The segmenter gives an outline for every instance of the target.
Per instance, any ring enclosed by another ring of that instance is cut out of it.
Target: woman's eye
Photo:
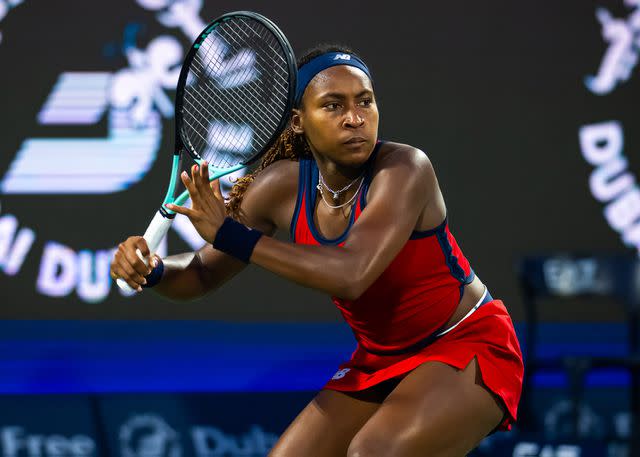
[[[367,107],[371,105],[372,104],[372,100],[370,99],[363,99],[360,103],[361,106],[363,106]]]
[[[329,110],[334,110],[338,109],[339,106],[338,103],[329,103],[325,105],[325,108]]]

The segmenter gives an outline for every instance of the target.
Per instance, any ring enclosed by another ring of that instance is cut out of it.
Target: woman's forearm
[[[164,271],[160,282],[152,289],[161,295],[174,300],[185,301],[196,299],[216,289],[244,268],[244,264],[219,252],[207,252],[201,250],[199,251],[169,256],[163,259]]]
[[[357,257],[352,255],[348,250],[341,247],[332,248],[325,246],[300,245],[282,242],[270,237],[262,237],[251,255],[251,262],[279,275],[304,286],[323,291],[335,296],[346,299],[355,299],[368,287],[366,265],[359,263]]]

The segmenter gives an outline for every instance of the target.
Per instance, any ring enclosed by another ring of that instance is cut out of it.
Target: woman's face
[[[296,133],[304,134],[313,152],[339,165],[346,166],[359,166],[365,163],[374,148],[377,138],[379,115],[371,82],[367,75],[358,68],[345,65],[338,65],[322,71],[315,76],[305,90],[300,109],[295,110],[292,119],[292,127]]]

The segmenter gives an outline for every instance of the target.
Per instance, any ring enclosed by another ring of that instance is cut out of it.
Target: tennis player
[[[289,127],[266,154],[256,172],[237,181],[225,205],[216,180],[210,185],[206,165],[181,175],[192,199],[192,208],[169,207],[188,217],[208,245],[196,252],[153,259],[149,268],[136,256],[136,248],[146,256],[150,255],[143,237],[134,236],[121,243],[111,266],[112,278],[122,277],[132,288],[153,287],[159,294],[175,299],[190,300],[214,290],[243,269],[250,262],[305,286],[329,293],[355,334],[358,345],[351,357],[285,431],[271,452],[272,457],[466,456],[489,432],[509,429],[516,418],[523,373],[521,354],[511,319],[501,300],[495,300],[473,271],[448,227],[445,203],[428,155],[409,145],[378,140],[379,115],[370,70],[358,56],[345,47],[319,46],[300,59],[296,104]],[[282,242],[271,236],[278,230],[289,230],[293,243]]]

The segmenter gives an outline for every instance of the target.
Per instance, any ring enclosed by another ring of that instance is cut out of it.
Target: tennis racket
[[[179,176],[184,158],[199,165],[204,161],[208,162],[210,179],[214,180],[247,167],[257,160],[274,142],[286,126],[294,101],[297,70],[293,51],[285,36],[272,21],[255,12],[239,11],[226,14],[211,22],[201,33],[192,45],[183,63],[176,90],[175,109],[175,145],[170,182],[163,202],[143,236],[151,253],[156,253],[176,214],[164,206],[168,204],[183,205],[189,197],[188,192],[179,188]],[[124,290],[133,291],[123,279],[119,278],[116,283]],[[148,264],[149,259],[142,259]]]

